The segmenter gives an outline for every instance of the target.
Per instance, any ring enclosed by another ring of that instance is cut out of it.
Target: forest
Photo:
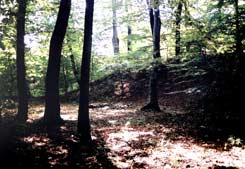
[[[239,0],[84,0],[0,0],[0,168],[61,169],[99,168],[104,169],[181,169],[185,168],[206,169],[245,169],[245,135],[244,124],[245,68],[245,1]]]

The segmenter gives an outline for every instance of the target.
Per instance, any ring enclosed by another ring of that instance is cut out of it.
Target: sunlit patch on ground
[[[31,143],[37,146],[42,146],[46,145],[50,143],[50,139],[46,136],[40,136],[35,134],[33,135],[22,138],[22,142],[23,141],[27,143]]]
[[[164,132],[156,134],[155,135],[153,129],[156,127],[152,126],[152,128],[140,128],[134,129],[132,128],[122,127],[120,131],[113,133],[109,133],[107,136],[106,144],[111,150],[109,156],[115,164],[117,166],[120,168],[128,168],[132,167],[147,168],[155,168],[159,169],[164,168],[188,168],[205,169],[212,166],[231,166],[241,168],[245,168],[245,149],[240,147],[234,147],[229,151],[221,151],[214,149],[207,148],[206,145],[198,145],[191,140],[173,141],[167,140]],[[166,129],[167,132],[170,129]]]

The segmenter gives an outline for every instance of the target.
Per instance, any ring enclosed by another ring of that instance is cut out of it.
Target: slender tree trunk
[[[18,9],[17,20],[17,51],[16,49],[17,57],[17,79],[18,99],[18,111],[17,118],[22,121],[26,121],[28,117],[28,95],[26,77],[25,58],[25,45],[24,41],[25,31],[25,24],[26,4],[26,0],[18,0],[18,5],[19,5]]]
[[[66,67],[63,59],[62,69],[63,73],[64,88],[64,92],[65,96],[67,96],[68,90],[69,84],[68,86],[67,74]]]
[[[81,76],[80,97],[79,106],[78,121],[78,125],[77,130],[79,134],[82,141],[86,143],[91,143],[90,125],[89,112],[89,90],[90,70],[91,50],[92,46],[93,18],[94,4],[94,0],[86,0],[85,20],[84,29],[84,39],[83,54],[81,68]]]
[[[176,12],[176,20],[175,24],[176,28],[175,41],[176,39],[175,46],[176,44],[175,49],[175,53],[177,58],[179,58],[181,52],[180,47],[180,42],[181,38],[180,33],[180,27],[181,17],[182,9],[183,5],[181,1],[179,1]]]
[[[154,20],[153,35],[153,57],[154,59],[159,58],[161,57],[160,52],[160,34],[161,28],[160,13],[159,9],[157,8],[158,9],[154,9]]]
[[[157,63],[153,63],[153,67],[151,73],[150,82],[149,95],[149,99],[148,104],[147,104],[140,110],[147,111],[160,111],[160,108],[158,102],[158,89],[157,91],[158,83],[158,72]],[[161,25],[160,16],[160,12],[158,8],[153,10],[154,14],[153,27],[152,31],[153,33],[153,59],[157,59],[161,57],[160,54],[160,33]],[[150,13],[150,22],[151,20],[151,11]],[[152,26],[152,21],[151,24]]]
[[[72,66],[73,73],[77,83],[78,83],[79,88],[80,86],[80,81],[78,69],[76,65],[75,59],[73,53],[71,45],[70,47],[70,51],[71,55],[70,53],[70,58]]]
[[[129,15],[128,11],[128,7],[129,5],[127,0],[124,2],[126,2],[125,7],[125,8],[127,15],[127,23],[128,27],[127,25],[128,32],[127,39],[127,48],[128,52],[132,51],[132,36],[131,38],[132,34],[132,29],[130,23]]]
[[[153,8],[150,8],[149,10],[150,24],[152,35],[153,37],[154,27],[154,13]]]
[[[68,20],[70,12],[71,4],[71,0],[61,0],[57,19],[56,23],[51,39],[50,43],[49,56],[48,66],[46,78],[45,105],[45,111],[44,118],[45,122],[49,125],[53,124],[54,125],[59,123],[63,121],[62,120],[60,116],[60,108],[59,87],[59,78],[60,66],[61,54],[62,46],[67,27],[68,23]]]
[[[119,53],[119,41],[117,29],[117,14],[116,16],[117,12],[116,14],[117,8],[117,0],[112,0],[112,5],[113,19],[112,17],[113,21],[112,23],[113,27],[113,35],[112,40],[114,55],[120,54]]]
[[[236,45],[235,43],[236,47],[235,52],[238,57],[240,57],[242,54],[242,39],[240,27],[240,23],[239,18],[240,18],[239,11],[238,0],[234,0],[235,16],[235,24],[236,30],[235,39]]]
[[[132,29],[130,25],[128,25],[128,33],[127,42],[127,46],[128,52],[132,51],[132,37],[131,39],[132,33]]]

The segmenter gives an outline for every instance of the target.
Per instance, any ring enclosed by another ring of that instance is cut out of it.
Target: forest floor
[[[124,168],[148,168],[152,169],[193,168],[200,169],[245,168],[245,148],[242,138],[227,130],[230,126],[222,127],[218,127],[209,123],[209,118],[202,110],[198,102],[204,94],[207,81],[206,70],[195,65],[194,66],[167,64],[168,76],[159,81],[159,102],[162,112],[143,112],[139,109],[145,104],[145,99],[147,83],[146,77],[144,71],[140,77],[130,78],[134,75],[124,75],[129,78],[121,78],[125,73],[119,77],[112,76],[100,82],[95,82],[97,86],[101,85],[109,87],[107,91],[106,87],[102,91],[99,90],[91,97],[95,100],[90,103],[91,122],[93,146],[87,147],[80,142],[76,134],[76,130],[78,105],[75,101],[62,103],[61,110],[61,116],[66,122],[59,127],[50,131],[39,125],[35,121],[43,116],[44,108],[44,104],[39,101],[35,101],[31,102],[29,110],[29,119],[27,124],[20,124],[13,121],[8,115],[17,111],[9,109],[5,116],[1,121],[0,132],[0,161],[1,169],[5,169],[13,167],[19,167],[36,169],[59,168],[71,169],[86,168]],[[109,83],[114,83],[113,93],[115,98],[95,99],[99,95],[104,96],[105,93],[110,96],[111,88]],[[130,94],[130,85],[133,89]],[[115,84],[116,79],[121,79]]]

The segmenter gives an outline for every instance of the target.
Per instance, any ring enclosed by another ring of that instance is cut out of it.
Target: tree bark
[[[74,76],[76,80],[76,83],[77,81],[79,88],[80,86],[80,81],[78,69],[76,65],[75,59],[73,53],[71,46],[70,47],[70,53],[71,51],[70,58],[71,62]]]
[[[142,111],[161,111],[158,102],[158,89],[157,91],[158,83],[158,66],[156,62],[154,61],[152,67],[150,79],[149,98],[148,104],[141,108]],[[161,57],[160,52],[160,32],[161,28],[160,13],[159,9],[157,8],[158,9],[153,9],[154,14],[153,27],[152,31],[153,33],[153,58],[154,60],[160,58]],[[150,23],[151,21],[151,11],[150,13]],[[151,24],[152,26],[152,23]]]
[[[61,0],[57,19],[55,27],[51,38],[50,44],[49,55],[48,66],[46,78],[45,104],[45,108],[44,121],[49,125],[54,125],[58,124],[63,121],[62,120],[60,116],[60,108],[59,87],[59,80],[60,66],[61,54],[62,46],[67,27],[68,23],[68,20],[70,12],[71,4],[71,0]]]
[[[22,121],[26,121],[28,117],[28,95],[26,77],[25,57],[25,45],[24,41],[25,31],[25,24],[26,4],[26,0],[18,0],[18,5],[19,5],[18,9],[17,18],[17,26],[16,24],[17,30],[17,45],[16,43],[17,48],[16,52],[17,56],[17,63],[16,61],[17,67],[17,82],[18,100],[18,109],[17,118]]]
[[[63,60],[62,67],[63,76],[64,86],[64,94],[66,97],[68,93],[69,83],[68,85],[67,75],[67,71],[66,66],[64,62],[64,58]]]
[[[177,58],[179,58],[181,52],[180,47],[180,42],[181,38],[180,33],[180,27],[181,17],[182,9],[183,5],[181,1],[179,1],[176,12],[176,20],[175,24],[176,28],[175,41],[176,39],[175,46],[176,44],[175,49],[175,53]]]
[[[240,18],[239,11],[238,0],[234,0],[235,16],[235,28],[236,26],[235,42],[236,42],[235,47],[236,47],[235,52],[238,58],[241,57],[243,51],[242,50],[242,39],[240,27],[240,23],[239,18]]]
[[[131,38],[132,34],[132,29],[130,23],[129,15],[128,10],[128,5],[129,7],[128,1],[125,1],[125,8],[127,15],[127,23],[128,27],[127,25],[128,32],[127,39],[127,48],[128,52],[132,51],[132,36]]]
[[[80,85],[81,83],[80,90],[79,113],[78,114],[78,123],[77,130],[80,136],[80,139],[85,143],[91,143],[90,125],[89,112],[89,89],[90,71],[91,51],[92,45],[93,21],[94,1],[95,0],[86,0],[85,20],[84,29],[84,39],[83,54],[81,66],[81,80]]]
[[[132,29],[130,25],[128,25],[128,33],[127,42],[127,46],[128,52],[132,51],[132,37],[131,39],[132,33]]]
[[[116,8],[117,10],[116,4],[117,6],[117,0],[112,0],[112,5],[113,19],[112,17],[113,21],[112,23],[113,29],[113,35],[112,40],[114,55],[120,54],[119,53],[119,41],[117,29],[117,19],[116,10],[117,12]]]

